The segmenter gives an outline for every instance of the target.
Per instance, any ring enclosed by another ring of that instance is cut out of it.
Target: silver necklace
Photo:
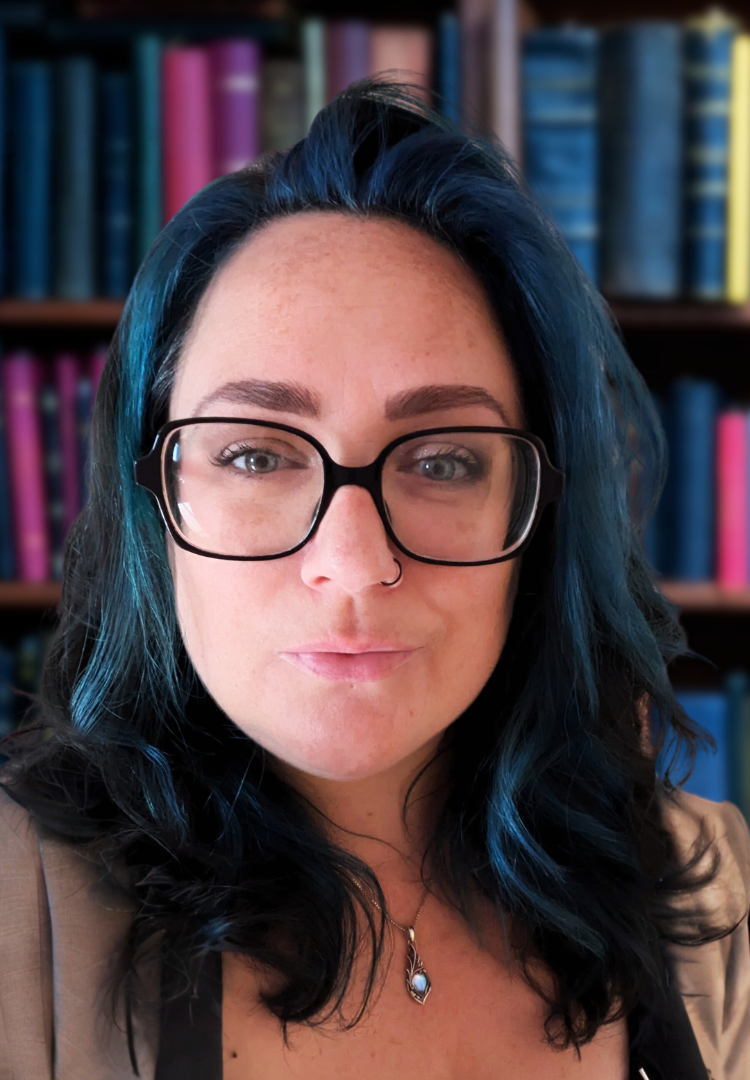
[[[424,1004],[432,988],[431,981],[416,949],[415,932],[415,926],[427,898],[427,887],[424,897],[412,925],[408,927],[402,926],[385,913],[386,919],[404,933],[407,937],[406,987],[413,1000],[420,1004]],[[382,912],[381,906],[373,899],[373,903],[378,910]],[[364,893],[361,885],[355,880],[356,886]]]

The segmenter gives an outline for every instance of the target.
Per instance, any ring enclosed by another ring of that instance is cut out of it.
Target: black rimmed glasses
[[[305,432],[285,424],[253,419],[204,417],[170,421],[160,428],[150,452],[134,463],[135,482],[154,494],[171,537],[182,548],[207,557],[238,560],[269,560],[293,554],[312,538],[336,491],[346,484],[361,486],[370,493],[389,538],[403,553],[419,561],[444,565],[479,565],[498,562],[518,556],[529,543],[545,506],[559,499],[564,489],[564,474],[551,465],[543,441],[530,432],[502,427],[474,426],[435,427],[406,434],[391,441],[371,464],[352,468],[335,462],[320,442]]]

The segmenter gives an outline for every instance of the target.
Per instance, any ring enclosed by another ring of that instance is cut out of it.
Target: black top
[[[160,1049],[156,1069],[155,1080],[223,1080],[221,953],[212,951],[204,962],[197,987],[197,997],[183,997],[165,1006],[162,1016]],[[653,1018],[653,1026],[649,1037],[637,1051],[633,1051],[633,1043],[643,1019],[643,1012],[636,1011],[627,1019],[631,1049],[630,1062],[630,1080],[643,1080],[643,1072],[649,1080],[710,1080],[681,996],[672,978],[668,1000]],[[619,1080],[619,1078],[601,1077],[600,1080]]]

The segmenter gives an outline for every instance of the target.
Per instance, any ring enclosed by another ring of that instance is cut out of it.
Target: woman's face
[[[178,617],[188,653],[208,692],[241,730],[285,763],[307,774],[337,780],[362,779],[384,771],[431,746],[476,697],[499,659],[510,621],[519,560],[480,566],[440,566],[414,561],[391,545],[368,491],[351,485],[339,489],[311,541],[292,555],[264,562],[222,561],[187,552],[169,542]],[[220,270],[202,300],[181,357],[170,402],[170,419],[207,415],[264,419],[292,425],[316,437],[338,463],[354,466],[370,463],[391,439],[424,428],[449,425],[524,426],[517,379],[479,282],[452,253],[399,221],[363,220],[344,213],[312,212],[274,221],[255,236]],[[423,412],[419,402],[396,415],[392,404],[420,387],[478,387],[501,403],[505,421],[488,403],[449,404]],[[329,643],[351,652],[373,641],[398,649],[398,657],[367,657],[361,668],[331,673],[310,669],[309,647]],[[301,414],[266,384],[261,397],[250,381],[294,386],[316,409]],[[383,587],[399,573],[393,557],[401,561],[404,575],[394,588]]]

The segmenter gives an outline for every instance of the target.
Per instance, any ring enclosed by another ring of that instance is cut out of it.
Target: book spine
[[[748,694],[750,690],[750,680],[746,671],[733,671],[726,676],[724,683],[727,705],[728,777],[729,784],[728,798],[738,806],[746,816],[750,813],[750,806],[747,802],[748,785],[750,784],[750,732],[748,725],[750,714],[748,707]]]
[[[750,300],[750,34],[738,34],[732,44],[728,195],[727,218],[726,297],[730,303],[743,304]]]
[[[527,180],[559,227],[571,251],[594,282],[599,279],[599,213],[598,198],[599,178],[598,159],[599,151],[597,85],[599,33],[591,28],[550,28],[528,31],[522,41],[522,106],[525,173]]]
[[[218,177],[241,169],[257,157],[260,146],[260,122],[259,109],[261,49],[257,41],[236,39],[213,42],[209,47],[212,99],[212,126],[214,141],[214,175]]]
[[[107,72],[101,78],[101,247],[102,293],[107,297],[124,298],[129,290],[132,278],[133,224],[133,172],[132,87],[129,72]]]
[[[89,465],[90,461],[89,442],[92,402],[92,382],[89,374],[85,373],[79,376],[76,387],[75,410],[77,455],[79,472],[78,481],[80,496],[80,511],[88,500],[89,484]]]
[[[272,58],[265,61],[262,67],[261,144],[263,150],[284,150],[296,144],[305,134],[305,108],[304,74],[302,61]]]
[[[717,385],[708,380],[680,378],[673,383],[670,392],[670,435],[672,490],[671,514],[673,526],[671,542],[672,557],[670,573],[682,581],[703,581],[713,579],[715,573],[716,491],[715,483],[716,423],[719,407],[719,393]]]
[[[4,392],[0,381],[0,580],[9,580],[15,577],[15,565],[13,520],[12,511],[7,440],[6,407],[4,401]]]
[[[366,77],[370,73],[371,39],[371,31],[369,23],[362,19],[332,20],[325,24],[325,47],[327,71],[327,98],[329,102],[339,93],[353,82]]]
[[[682,184],[683,138],[682,37],[679,24],[646,20],[603,31],[600,48],[600,79],[599,83],[601,184],[600,189],[601,256],[600,289],[608,297],[670,299],[680,296],[682,257]]]
[[[202,47],[170,46],[163,51],[163,122],[164,214],[165,220],[170,220],[194,194],[213,179],[213,163],[210,106],[210,76],[207,50]]]
[[[10,262],[9,275],[13,294],[20,298],[38,300],[47,298],[51,293],[52,177],[52,82],[50,65],[43,61],[24,61],[11,64],[9,71],[9,88],[10,236]]]
[[[77,515],[81,504],[79,473],[76,409],[76,395],[79,372],[78,357],[72,354],[62,352],[53,359],[54,382],[59,395],[59,424],[62,461],[62,490],[65,509],[64,524],[64,531],[66,535]]]
[[[161,66],[161,41],[156,35],[144,34],[135,38],[133,49],[136,160],[136,175],[135,192],[136,214],[135,260],[138,267],[162,227],[163,201],[162,191]]]
[[[748,583],[748,423],[746,415],[738,410],[722,412],[717,419],[717,578],[720,585],[730,588],[745,587]]]
[[[390,78],[418,86],[423,90],[425,98],[432,87],[433,34],[429,28],[376,25],[371,30],[370,73],[389,72]]]
[[[62,459],[59,424],[59,397],[56,386],[46,381],[40,390],[39,401],[44,457],[44,470],[50,557],[50,577],[54,580],[61,580],[63,560],[65,509],[62,486]]]
[[[726,243],[732,41],[736,33],[736,20],[718,20],[715,13],[703,18],[694,18],[686,21],[684,41],[685,131],[685,293],[689,298],[703,300],[723,300],[726,289]]]
[[[491,53],[492,61],[490,71],[491,82],[489,87],[490,125],[495,134],[513,158],[520,164],[522,157],[522,145],[520,125],[520,78],[519,63],[520,41],[518,0],[493,0],[491,19]]]
[[[15,547],[17,554],[19,579],[27,581],[46,581],[49,573],[49,547],[47,525],[42,438],[37,399],[40,369],[38,361],[28,353],[18,352],[5,357],[2,366],[4,395],[7,408],[8,449],[13,518],[16,530]]]
[[[101,346],[94,350],[89,360],[89,374],[92,386],[91,392],[92,396],[92,403],[95,403],[101,378],[107,358],[107,346]]]
[[[6,154],[7,138],[6,134],[8,105],[7,98],[7,59],[5,31],[0,26],[0,147],[2,147],[2,158],[0,162],[0,208],[4,208],[6,204]],[[6,267],[7,244],[6,231],[6,225],[7,219],[5,213],[0,213],[0,295],[6,292],[8,279]]]
[[[716,744],[716,753],[709,749],[700,751],[696,757],[694,771],[684,785],[685,791],[713,801],[724,801],[728,798],[729,790],[728,736],[727,727],[727,696],[721,691],[677,691],[676,696],[688,716],[712,736]],[[678,768],[675,779],[684,774],[684,759],[682,771]]]
[[[465,112],[465,122],[468,128],[485,129],[489,122],[490,106],[489,98],[490,76],[492,59],[490,55],[492,8],[492,0],[458,0],[457,10],[460,24],[461,53],[462,95]]]
[[[310,16],[303,19],[301,29],[302,51],[305,87],[306,117],[305,126],[308,131],[316,116],[326,105],[326,30],[323,18]]]
[[[96,249],[95,124],[95,65],[90,58],[70,55],[57,62],[55,91],[58,111],[57,118],[56,162],[54,288],[57,296],[71,300],[89,300],[96,294]]]
[[[437,41],[437,66],[436,81],[438,94],[437,105],[439,111],[448,119],[457,124],[461,121],[461,51],[460,28],[457,14],[451,11],[441,12],[438,20]]]
[[[16,655],[14,650],[0,643],[0,739],[14,731],[16,726],[16,695],[13,688],[16,681]],[[2,754],[2,749],[0,745],[0,765],[8,756]]]

